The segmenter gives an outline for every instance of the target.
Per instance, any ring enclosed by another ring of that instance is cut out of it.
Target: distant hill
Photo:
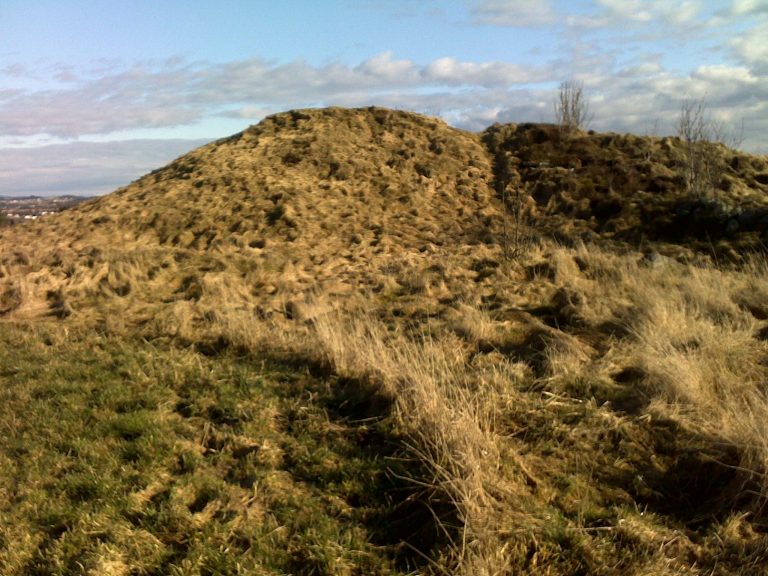
[[[0,196],[0,215],[4,216],[8,221],[12,222],[25,219],[34,219],[39,216],[60,211],[91,199],[88,197],[68,195],[47,197],[33,196]]]

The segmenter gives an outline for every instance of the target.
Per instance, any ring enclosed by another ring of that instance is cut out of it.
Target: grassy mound
[[[765,196],[765,160],[714,146],[707,153],[720,178],[693,196],[681,172],[683,150],[678,140],[562,132],[543,125],[494,126],[482,134],[466,134],[419,115],[376,109],[299,111],[277,115],[229,139],[202,148],[114,193],[47,219],[0,230],[0,425],[0,572],[11,574],[756,574],[768,566],[768,395],[768,266],[759,252]]]

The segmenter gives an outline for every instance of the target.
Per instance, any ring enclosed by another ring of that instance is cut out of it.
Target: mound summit
[[[183,261],[193,255],[232,255],[233,261],[243,260],[242,276],[252,283],[249,290],[275,302],[309,291],[345,294],[362,286],[381,291],[404,260],[435,252],[452,253],[458,268],[475,269],[502,243],[507,251],[513,233],[519,237],[521,225],[564,241],[602,237],[641,246],[644,242],[669,243],[708,251],[722,240],[722,250],[759,246],[768,225],[768,161],[712,144],[718,175],[711,198],[690,197],[680,172],[685,147],[678,139],[590,133],[563,134],[555,125],[494,125],[480,135],[457,130],[434,118],[376,107],[361,109],[309,109],[276,114],[238,134],[193,151],[116,192],[27,227],[3,230],[0,268],[6,284],[0,296],[0,313],[37,314],[68,301],[67,311],[80,299],[100,293],[124,295],[133,290],[157,301],[182,292],[196,293],[200,274],[183,274]],[[451,277],[441,273],[438,289],[448,298]],[[11,270],[21,267],[29,281],[19,285]]]

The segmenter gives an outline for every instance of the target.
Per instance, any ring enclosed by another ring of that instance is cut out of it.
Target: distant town
[[[24,220],[33,220],[54,213],[58,212],[90,199],[90,197],[66,195],[65,196],[47,197],[32,196],[14,197],[0,196],[0,221],[3,221],[12,223]]]

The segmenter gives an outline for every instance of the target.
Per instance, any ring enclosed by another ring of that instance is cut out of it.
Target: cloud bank
[[[364,103],[396,94],[418,96],[428,89],[435,94],[433,103],[447,95],[442,90],[460,88],[477,92],[511,87],[546,80],[550,74],[547,70],[503,62],[463,62],[448,56],[423,65],[397,58],[390,52],[384,52],[362,61],[356,66],[337,64],[315,67],[301,61],[274,63],[257,58],[221,64],[188,64],[177,62],[146,63],[109,71],[97,77],[80,77],[61,89],[31,92],[17,90],[0,93],[0,132],[6,136],[26,137],[44,134],[64,139],[136,129],[172,127],[193,124],[209,116],[248,117],[247,110],[284,109],[299,106],[345,103]]]
[[[294,108],[335,105],[346,106],[382,105],[440,116],[461,129],[480,130],[495,122],[553,121],[553,99],[561,80],[581,80],[594,117],[590,127],[602,131],[672,134],[683,100],[704,99],[713,120],[735,130],[743,124],[742,147],[752,152],[767,153],[768,106],[768,3],[760,0],[736,0],[727,4],[688,0],[673,5],[663,0],[594,0],[578,13],[553,0],[486,0],[467,3],[464,19],[454,25],[480,30],[549,31],[559,44],[550,47],[547,54],[534,59],[520,54],[494,60],[477,60],[446,55],[421,62],[385,50],[351,63],[335,62],[312,64],[303,60],[277,61],[256,57],[224,62],[189,61],[182,58],[137,62],[97,61],[90,65],[9,63],[0,68],[0,194],[73,192],[105,193],[200,143],[168,138],[172,135],[210,134],[211,139],[236,131],[222,126],[242,128],[273,112]],[[702,55],[693,67],[677,56],[686,51]],[[155,141],[103,142],[112,139],[125,139],[136,132]],[[60,142],[59,147],[38,148],[40,142]]]

